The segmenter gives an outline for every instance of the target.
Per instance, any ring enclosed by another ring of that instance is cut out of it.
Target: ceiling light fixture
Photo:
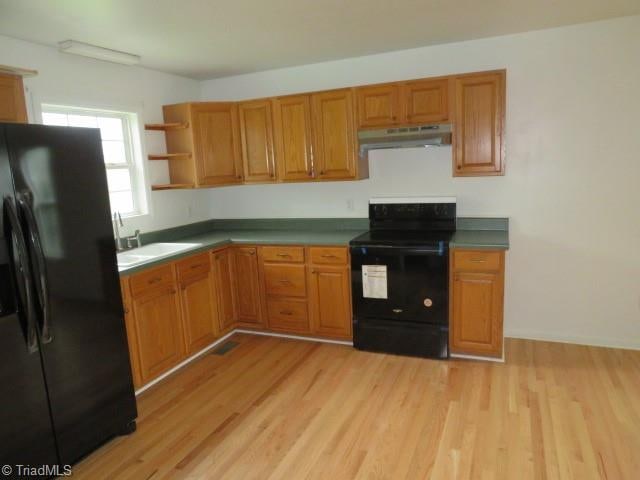
[[[97,46],[73,40],[58,42],[59,51],[66,53],[79,55],[110,62],[127,65],[134,65],[140,63],[140,56]]]

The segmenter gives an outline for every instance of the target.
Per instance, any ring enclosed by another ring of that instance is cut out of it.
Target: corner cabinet
[[[165,124],[161,124],[156,128],[152,124],[146,129],[160,129],[164,126],[167,151],[169,154],[149,155],[150,160],[168,160],[170,184],[156,188],[191,188],[230,185],[243,183],[243,170],[241,154],[241,139],[238,114],[238,105],[233,102],[199,102],[164,106],[163,111]]]
[[[454,161],[453,176],[480,176],[503,175],[505,168],[504,130],[505,110],[505,71],[491,72],[458,76],[454,78],[455,90],[455,105],[453,151]]]
[[[462,354],[478,356],[503,357],[503,310],[504,288],[504,251],[453,249],[451,257],[450,274],[450,330],[450,348],[452,354]]]
[[[233,247],[234,271],[235,277],[234,281],[235,295],[234,294],[235,304],[236,318],[239,323],[246,326],[259,327],[263,325],[263,319],[261,307],[260,290],[260,284],[258,268],[258,256],[256,247]]]

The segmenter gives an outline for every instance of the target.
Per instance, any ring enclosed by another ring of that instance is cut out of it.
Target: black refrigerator
[[[32,467],[73,464],[112,437],[135,430],[136,409],[111,221],[106,174],[98,129],[0,123],[0,379],[0,465],[28,465]],[[46,477],[51,473],[40,469],[40,475]]]

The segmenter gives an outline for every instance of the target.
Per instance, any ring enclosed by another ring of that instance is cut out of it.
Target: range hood
[[[434,125],[427,125],[402,127],[379,129],[363,130],[358,132],[359,150],[360,157],[365,158],[369,150],[386,149],[409,148],[451,145],[452,132],[450,124],[444,124]]]

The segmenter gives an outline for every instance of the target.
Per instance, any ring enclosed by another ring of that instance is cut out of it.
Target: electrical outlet
[[[347,203],[347,210],[350,211],[354,211],[355,209],[355,203],[353,199],[348,199],[346,203]]]

